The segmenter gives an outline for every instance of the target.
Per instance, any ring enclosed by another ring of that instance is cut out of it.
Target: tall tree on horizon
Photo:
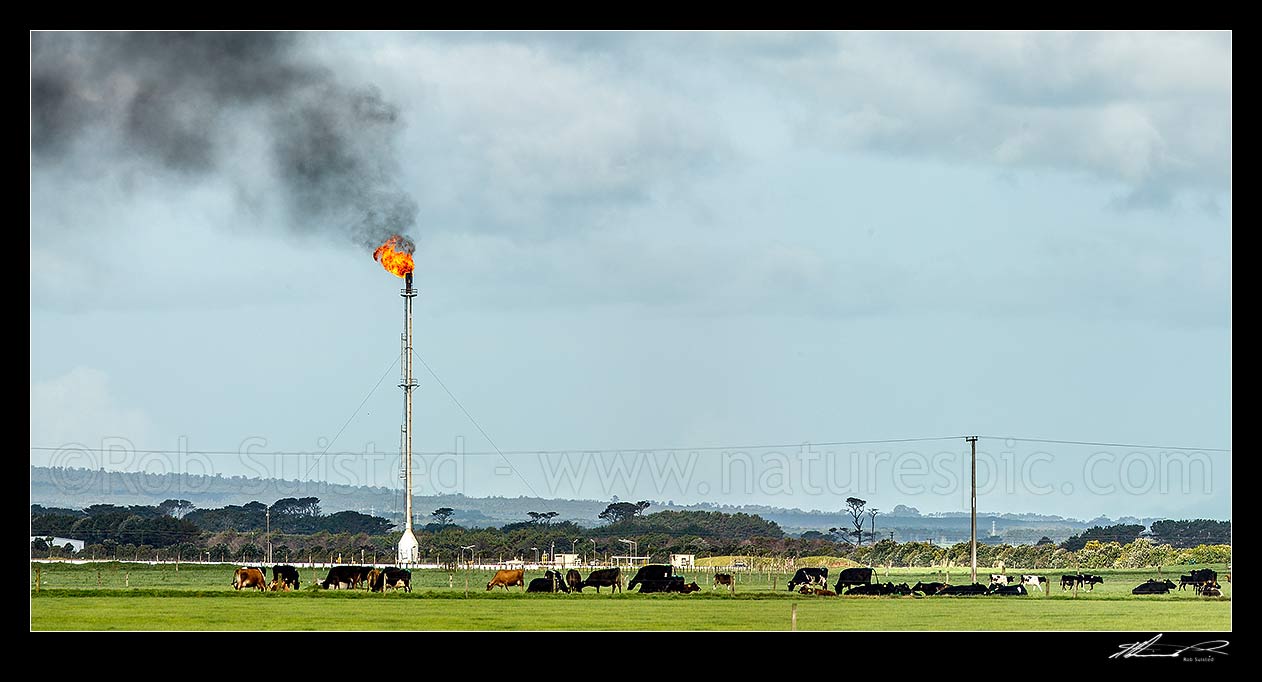
[[[846,499],[847,508],[845,511],[850,514],[855,529],[852,534],[856,536],[858,540],[857,545],[861,546],[862,542],[864,509],[866,501],[856,497],[850,497]]]

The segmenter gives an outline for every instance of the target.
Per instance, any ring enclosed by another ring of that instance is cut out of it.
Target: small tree
[[[434,510],[431,515],[431,516],[435,518],[441,527],[445,527],[449,522],[451,518],[454,514],[454,510],[451,508],[444,507]]]

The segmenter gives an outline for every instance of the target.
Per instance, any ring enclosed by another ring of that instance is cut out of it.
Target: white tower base
[[[402,564],[413,564],[418,562],[419,548],[419,543],[410,528],[404,531],[398,545],[398,556],[397,563]]]

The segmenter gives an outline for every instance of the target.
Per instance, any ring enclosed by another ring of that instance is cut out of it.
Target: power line
[[[662,451],[681,452],[735,451],[814,447],[942,441],[963,439],[964,435],[940,437],[908,438],[841,441],[803,441],[792,443],[762,444],[742,444],[713,446],[631,447],[604,449],[576,449],[464,451],[447,450],[433,451],[414,451],[420,456],[452,455],[485,456],[556,454],[605,454],[657,452]],[[1042,439],[990,436],[978,436],[983,439],[995,440],[1109,447],[1123,447],[1194,452],[1232,452],[1232,449],[1195,447],[1185,447]],[[298,456],[318,454],[317,451],[275,451],[271,452],[215,450],[127,449],[127,452],[143,454],[236,455],[246,454],[272,456]],[[58,447],[30,446],[29,450],[46,451],[66,451],[106,453],[112,450],[74,445]],[[449,395],[477,427],[477,424],[448,390]],[[363,454],[346,452],[336,454]],[[386,452],[380,454],[401,454]],[[494,444],[488,436],[487,441]]]
[[[415,451],[416,455],[521,455],[544,454],[600,454],[665,451],[708,451],[795,448],[806,446],[827,446],[957,440],[964,436],[945,437],[816,442],[810,441],[775,444],[647,448],[643,447],[632,447],[609,449],[530,450],[457,451],[453,450],[433,451]],[[248,452],[221,450],[196,450],[132,449],[128,452],[148,454],[185,454],[230,455],[244,454],[293,456],[314,454],[315,451]],[[64,446],[60,448],[33,445],[30,450],[52,451],[66,450],[109,453],[106,449],[74,446]]]
[[[1148,449],[1182,451],[1223,452],[1232,452],[1231,448],[1215,448],[1150,445],[1080,441],[1009,437],[1005,436],[981,436],[981,438],[1000,440],[1009,440],[1023,442],[1030,442],[1060,444],[1097,446],[1104,447],[1122,447],[1142,449]]]

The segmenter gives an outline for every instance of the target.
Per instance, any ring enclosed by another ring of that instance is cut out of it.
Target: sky
[[[401,282],[372,261],[372,246],[396,231],[416,242],[416,493],[650,500],[839,509],[853,494],[882,509],[968,510],[968,434],[978,434],[979,509],[1081,517],[1130,516],[1231,517],[1231,33],[684,33],[291,33],[284,34],[32,34],[30,361],[31,465],[298,478],[399,486]]]

